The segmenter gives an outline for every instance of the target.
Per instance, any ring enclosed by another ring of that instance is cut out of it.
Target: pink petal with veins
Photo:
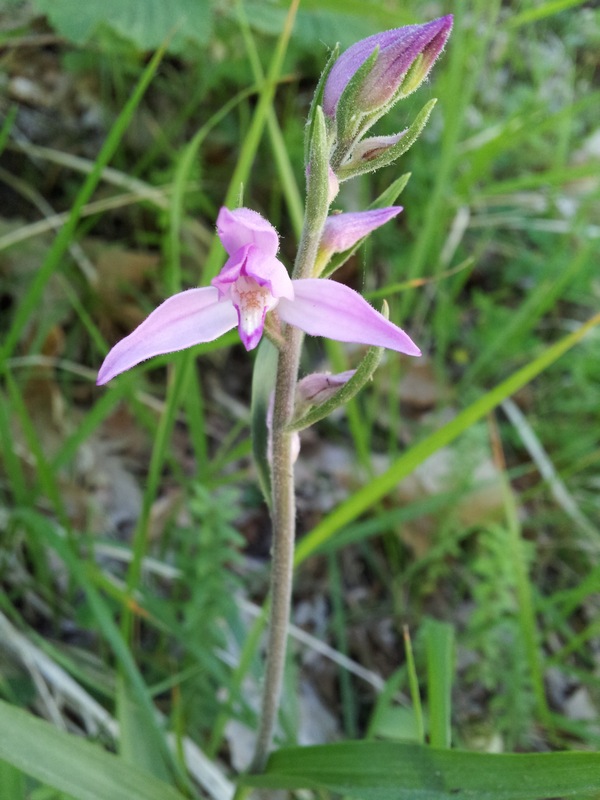
[[[321,336],[339,341],[383,347],[413,356],[421,356],[420,350],[405,332],[374,309],[361,295],[339,282],[327,279],[302,279],[293,281],[295,297],[293,301],[281,299],[277,308],[278,313],[283,321],[299,328],[310,335]]]
[[[188,290],[170,297],[157,308],[130,334],[115,345],[111,350],[104,361],[98,375],[97,384],[103,385],[117,375],[154,356],[181,350],[199,343],[213,341],[237,325],[237,313],[229,301],[219,301],[217,289],[209,287]]]
[[[217,219],[217,232],[226,251],[230,256],[245,245],[254,244],[265,256],[273,257],[277,254],[279,247],[279,236],[275,228],[263,217],[258,212],[245,208],[239,208],[232,211],[222,206]]]
[[[211,282],[219,291],[220,296],[227,296],[233,284],[241,277],[246,277],[255,281],[259,285],[267,288],[274,298],[285,297],[293,300],[293,289],[292,282],[285,267],[278,259],[264,254],[256,245],[248,244],[235,252],[230,257],[220,272]]]
[[[342,252],[351,248],[375,229],[383,225],[401,212],[403,207],[394,206],[379,209],[375,209],[359,212],[350,212],[330,215],[327,219],[324,228],[320,246],[326,253],[335,253]]]

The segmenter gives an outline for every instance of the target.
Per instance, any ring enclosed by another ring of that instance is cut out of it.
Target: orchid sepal
[[[305,128],[304,143],[304,160],[305,166],[308,166],[310,159],[315,119],[316,109],[323,104],[323,97],[326,81],[333,66],[339,57],[340,47],[339,42],[333,49],[321,75],[312,99]],[[327,123],[327,129],[328,137],[334,137],[335,125]]]
[[[349,287],[334,280],[317,278],[293,281],[294,289],[294,300],[281,299],[277,307],[278,316],[285,322],[294,326],[310,335],[321,336],[343,342],[383,347],[412,356],[421,356],[421,351],[404,331],[384,317],[359,294]]]
[[[297,418],[301,418],[311,407],[320,406],[336,394],[353,376],[356,370],[355,369],[333,374],[329,372],[319,373],[312,373],[299,380],[296,386],[294,411]]]
[[[417,88],[426,77],[445,45],[452,30],[453,15],[447,15],[426,23],[406,26],[373,35],[357,42],[344,52],[333,66],[324,87],[323,102],[325,113],[332,117],[336,116],[346,87],[376,49],[378,54],[365,75],[361,75],[360,87],[356,100],[356,108],[365,113],[378,112],[383,108],[388,109],[399,99]]]
[[[98,374],[97,385],[103,385],[117,375],[146,360],[155,356],[182,350],[197,344],[213,341],[237,325],[237,316],[233,305],[219,302],[217,289],[213,287],[204,287],[184,291],[167,299],[159,306],[131,333],[114,346],[105,359]]]
[[[332,164],[335,172],[338,163],[348,151],[359,137],[371,125],[365,124],[365,120],[374,115],[361,109],[357,101],[362,87],[378,57],[379,48],[376,47],[365,61],[356,71],[349,80],[342,92],[335,109],[335,132],[336,140],[335,149],[332,156]]]
[[[391,183],[389,187],[382,192],[370,206],[369,210],[379,209],[394,205],[410,179],[412,173],[405,173]],[[315,272],[320,278],[328,278],[347,262],[362,244],[364,240],[360,240],[352,247],[339,253],[335,253],[321,271]]]
[[[325,118],[322,107],[317,105],[314,115],[314,121],[310,146],[310,154],[307,169],[307,202],[305,212],[305,232],[310,231],[313,236],[321,231],[329,208],[333,180],[337,183],[336,176],[332,172],[329,162],[329,140]],[[301,251],[305,243],[301,241],[299,251]],[[295,274],[293,276],[298,278],[306,276]]]

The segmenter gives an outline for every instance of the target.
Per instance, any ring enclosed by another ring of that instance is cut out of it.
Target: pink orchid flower
[[[274,310],[283,322],[297,327],[306,333],[346,342],[384,347],[413,356],[420,356],[420,351],[407,334],[374,309],[361,295],[341,283],[327,279],[305,279],[291,280],[285,267],[276,257],[280,239],[275,228],[257,212],[243,207],[232,211],[222,207],[217,220],[217,232],[229,257],[222,270],[209,287],[189,289],[169,298],[157,308],[129,335],[115,345],[107,356],[99,372],[97,383],[101,385],[141,362],[154,356],[181,350],[197,344],[212,341],[237,326],[243,344],[248,351],[256,347],[263,333],[266,314]]]

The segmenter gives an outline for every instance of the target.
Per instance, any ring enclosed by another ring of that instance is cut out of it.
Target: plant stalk
[[[285,343],[279,354],[274,397],[272,428],[272,512],[273,534],[269,629],[261,713],[254,756],[249,771],[258,773],[264,769],[272,741],[280,701],[284,671],[291,604],[296,514],[295,499],[293,441],[295,434],[288,430],[294,415],[294,405],[303,335],[299,329],[285,325],[282,330],[282,338]],[[329,207],[325,186],[327,182],[327,159],[323,164],[313,169],[307,183],[306,215],[293,273],[293,278],[302,278],[311,275],[317,256],[318,248]]]
[[[276,382],[272,429],[272,511],[273,533],[269,628],[265,675],[260,722],[252,765],[251,772],[263,771],[271,744],[278,711],[283,680],[291,602],[295,530],[295,495],[292,444],[293,434],[285,430],[293,415],[295,386],[297,378],[302,340],[301,331],[289,326],[285,332],[287,341],[285,349],[280,352]]]

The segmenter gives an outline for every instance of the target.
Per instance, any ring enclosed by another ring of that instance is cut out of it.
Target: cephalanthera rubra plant
[[[252,769],[263,769],[270,746],[280,697],[290,608],[295,522],[295,503],[293,465],[298,453],[298,430],[331,412],[359,391],[375,372],[382,347],[416,357],[421,352],[408,335],[377,310],[352,289],[328,277],[369,233],[393,219],[402,210],[398,205],[352,213],[329,214],[341,182],[392,163],[414,143],[428,119],[433,103],[427,104],[407,130],[387,136],[367,137],[368,130],[394,105],[420,86],[446,43],[452,27],[451,15],[420,25],[407,26],[372,36],[355,44],[339,57],[334,53],[318,85],[306,129],[305,164],[307,178],[305,219],[292,276],[278,258],[279,236],[274,227],[255,210],[222,208],[217,219],[217,231],[229,258],[210,286],[186,290],[166,300],[134,331],[111,350],[99,371],[99,385],[146,359],[213,340],[236,326],[246,350],[256,348],[264,332],[275,345],[278,353],[277,372],[268,417],[269,503],[273,524],[273,554],[269,636],[261,717]],[[304,333],[371,346],[357,369],[335,376],[316,374],[298,381],[300,354]]]

